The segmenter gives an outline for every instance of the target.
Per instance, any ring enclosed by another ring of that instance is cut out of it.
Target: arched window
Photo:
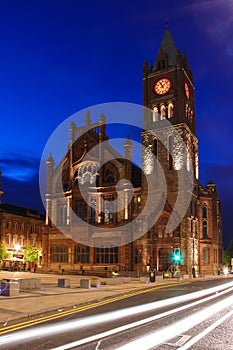
[[[154,168],[157,169],[157,165],[158,161],[157,156],[158,158],[158,141],[155,137],[153,140],[153,147],[154,163]]]
[[[209,262],[209,248],[203,248],[203,262],[204,264],[208,264]]]
[[[104,196],[104,223],[106,224],[110,224],[114,222],[114,199],[115,199],[113,195],[109,195],[111,196]]]
[[[142,261],[142,250],[140,249],[135,249],[134,254],[134,260],[135,264],[140,264]]]
[[[13,235],[13,240],[12,241],[13,245],[19,244],[18,243],[18,235],[14,234],[16,235]]]
[[[207,207],[205,203],[202,207],[202,218],[206,219],[207,217]]]
[[[168,169],[171,170],[173,169],[173,136],[171,135],[169,136],[168,137]]]
[[[191,160],[189,151],[187,149],[187,171],[190,172],[191,168]]]
[[[104,173],[104,182],[108,184],[115,184],[116,181],[115,180],[113,172],[109,169],[107,168]]]
[[[67,205],[65,204],[63,204],[58,207],[58,225],[61,226],[66,226],[67,224]]]
[[[161,120],[166,119],[166,107],[163,105],[162,104],[160,109],[161,111]]]
[[[25,238],[22,234],[19,239],[19,243],[22,248],[24,245],[24,240]]]
[[[139,195],[134,195],[133,208],[133,212],[136,213],[140,212],[141,204],[141,196]]]
[[[173,103],[170,102],[168,105],[168,117],[169,119],[173,117],[174,115],[174,107]]]
[[[159,120],[159,112],[157,107],[155,105],[153,108],[153,122],[155,122]]]
[[[88,246],[75,246],[74,257],[74,262],[77,263],[89,263],[90,259],[90,247]]]
[[[208,238],[207,222],[205,219],[202,224],[203,228],[203,238]]]
[[[6,245],[9,246],[11,245],[11,235],[9,232],[6,236],[5,241],[6,241]]]
[[[96,197],[91,197],[90,204],[90,223],[95,223],[96,221]]]

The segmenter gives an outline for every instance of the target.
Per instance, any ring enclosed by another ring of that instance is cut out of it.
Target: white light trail
[[[222,290],[229,288],[233,289],[233,282],[229,282],[220,286],[215,287],[177,297],[172,298],[141,305],[120,310],[99,315],[82,318],[78,320],[67,321],[56,323],[52,325],[42,326],[32,330],[29,329],[12,333],[7,334],[0,337],[0,345],[18,343],[29,340],[35,339],[39,337],[45,337],[60,333],[66,331],[71,331],[77,329],[95,325],[102,324],[105,322],[111,322],[118,319],[157,309],[165,306],[167,307],[181,302],[185,302],[194,299],[202,297],[209,294],[217,293]]]
[[[189,341],[183,346],[178,349],[180,350],[186,350],[188,349],[197,342],[205,336],[222,323],[226,320],[233,315],[233,310],[232,310],[226,314],[215,322],[208,327],[202,332],[200,333]]]
[[[148,318],[144,319],[119,327],[113,329],[102,333],[97,334],[93,336],[69,343],[52,349],[53,350],[66,350],[82,345],[98,340],[102,338],[116,334],[145,324],[176,313],[182,311],[187,310],[187,309],[205,302],[213,299],[219,297],[219,296],[229,292],[229,290],[228,291],[224,291],[219,293],[219,294],[212,295],[206,298],[180,307]],[[229,289],[231,290],[233,289],[233,288]],[[127,350],[129,349],[128,347]]]
[[[231,296],[217,303],[191,315],[175,323],[160,330],[153,332],[146,336],[141,337],[137,339],[122,346],[116,348],[116,350],[126,350],[133,349],[148,350],[160,344],[165,342],[181,333],[185,332],[206,320],[208,318],[228,307],[233,305],[233,296]]]

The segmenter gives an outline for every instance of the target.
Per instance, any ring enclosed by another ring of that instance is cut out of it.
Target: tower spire
[[[166,21],[166,29],[163,38],[160,48],[160,50],[164,50],[162,51],[167,55],[168,59],[168,64],[171,65],[176,65],[176,59],[177,51],[178,51],[174,41],[169,30],[168,25],[168,21]]]

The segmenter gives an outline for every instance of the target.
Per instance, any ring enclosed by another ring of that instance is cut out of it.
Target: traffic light
[[[172,254],[172,260],[173,260],[175,264],[180,264],[182,261],[182,255],[180,249],[181,248],[175,248],[174,252]]]

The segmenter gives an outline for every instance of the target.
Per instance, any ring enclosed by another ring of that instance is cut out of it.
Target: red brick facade
[[[98,123],[92,123],[88,112],[85,119],[85,125],[77,127],[73,122],[70,126],[70,141],[68,152],[56,168],[52,156],[48,158],[47,165],[48,171],[46,201],[46,228],[43,238],[43,268],[59,271],[63,269],[74,271],[112,270],[145,271],[149,267],[165,272],[174,262],[172,258],[177,250],[183,256],[179,263],[182,271],[191,274],[195,268],[195,273],[217,273],[222,263],[222,242],[221,207],[215,184],[211,183],[204,187],[199,183],[198,142],[196,135],[196,125],[193,76],[189,66],[187,56],[183,56],[176,47],[167,28],[155,64],[150,68],[145,61],[143,81],[143,105],[148,108],[144,118],[144,130],[142,134],[142,170],[148,177],[143,176],[139,186],[136,180],[139,174],[138,169],[132,165],[132,143],[128,138],[124,145],[124,158],[109,145],[101,146],[108,138],[105,131],[105,116],[101,115]],[[154,209],[160,200],[161,185],[165,178],[166,196],[163,208],[157,221],[149,228]],[[185,213],[178,221],[176,210],[177,197],[182,204],[190,196]],[[136,219],[147,201],[149,191],[153,199],[150,212],[147,208],[142,221]],[[133,185],[132,189],[127,183],[123,183],[117,190],[117,183],[122,179],[128,179]],[[190,193],[189,174],[193,168],[194,180]],[[176,132],[182,140],[186,148],[186,153],[182,148],[181,144],[176,142]],[[166,227],[173,217],[177,224],[169,231]],[[147,232],[140,236],[141,225],[149,225]],[[127,222],[135,222],[134,229],[127,230]],[[107,159],[111,159],[101,167],[102,158]],[[148,179],[151,179],[151,187],[148,191]],[[76,134],[83,135],[75,141]],[[114,234],[109,235],[109,231],[114,228]],[[131,239],[124,244],[125,240],[130,235]],[[151,161],[151,152],[156,160]],[[181,172],[183,166],[187,172]],[[130,195],[133,199],[128,202]],[[95,146],[99,147],[96,153]],[[121,208],[116,211],[114,207]],[[164,122],[169,121],[169,125]]]

